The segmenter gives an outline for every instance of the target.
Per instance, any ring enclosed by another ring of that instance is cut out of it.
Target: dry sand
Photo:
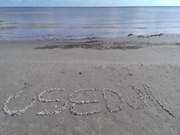
[[[114,49],[110,48],[101,50],[76,48],[70,49],[59,49],[59,46],[52,49],[34,49],[55,42],[55,41],[47,42],[40,41],[34,42],[11,42],[1,41],[0,46],[0,107],[2,108],[4,104],[8,97],[21,90],[25,91],[25,96],[21,96],[11,102],[7,105],[9,109],[22,109],[31,102],[33,97],[35,101],[34,105],[21,115],[15,116],[9,116],[3,112],[3,109],[0,112],[0,135],[180,135],[180,47],[178,43],[179,36],[175,35],[158,37],[142,37],[138,38],[133,36],[126,39],[120,40],[118,44],[128,46],[141,46],[141,48],[132,49],[130,48],[125,48]],[[51,98],[55,98],[63,97],[66,102],[66,109],[60,113],[55,115],[41,116],[37,116],[36,113],[45,110],[52,112],[58,108],[62,108],[62,103],[52,102],[54,103],[42,103],[37,100],[39,93],[50,88],[65,88],[65,91],[52,95]],[[89,92],[99,101],[98,103],[84,104],[77,106],[73,108],[75,112],[92,112],[93,110],[100,111],[100,113],[84,116],[77,116],[71,112],[72,103],[70,101],[70,95],[74,100],[81,101],[93,98],[85,92],[71,94],[75,91],[88,88],[95,88],[98,90]],[[122,96],[118,98],[117,94],[105,91],[106,93],[107,102],[103,99],[102,88],[108,88],[113,90]],[[119,108],[118,112],[112,112],[108,111],[107,104],[111,110]],[[62,44],[56,40],[56,45]],[[112,43],[112,40],[107,42]]]

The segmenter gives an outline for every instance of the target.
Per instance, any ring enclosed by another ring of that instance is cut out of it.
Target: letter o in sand
[[[24,91],[20,91],[18,92],[13,96],[9,96],[8,98],[3,105],[3,109],[4,113],[10,116],[20,115],[24,113],[30,108],[32,107],[35,102],[35,99],[32,99],[32,102],[25,106],[24,108],[15,110],[11,110],[8,108],[8,104],[11,102],[24,94]]]

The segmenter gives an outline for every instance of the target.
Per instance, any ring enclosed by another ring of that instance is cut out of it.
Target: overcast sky
[[[0,6],[176,6],[180,5],[180,0],[0,0]]]

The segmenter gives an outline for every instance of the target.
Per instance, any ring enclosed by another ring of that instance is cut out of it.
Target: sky
[[[0,5],[1,7],[6,6],[42,6],[61,6],[59,7],[68,6],[88,6],[180,6],[180,0],[0,0]]]

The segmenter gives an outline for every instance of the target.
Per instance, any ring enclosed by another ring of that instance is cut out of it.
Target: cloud
[[[180,5],[180,0],[160,0],[161,4],[164,5],[177,5],[175,6]]]

